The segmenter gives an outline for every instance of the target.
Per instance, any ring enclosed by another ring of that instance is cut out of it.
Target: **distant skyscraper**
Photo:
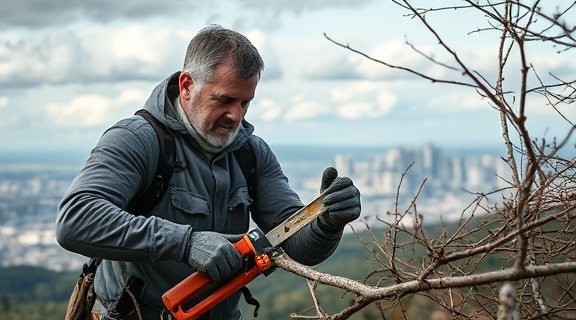
[[[422,164],[424,171],[433,177],[439,177],[440,165],[440,151],[436,147],[431,144],[425,144],[422,149],[422,159],[423,163]]]
[[[354,172],[352,156],[348,155],[336,155],[335,158],[335,166],[340,176],[353,176]]]
[[[387,172],[382,173],[380,177],[380,184],[378,190],[381,194],[390,195],[392,195],[396,193],[398,186],[399,181],[400,183],[399,174],[396,172],[387,171]]]
[[[487,180],[487,175],[485,167],[482,166],[482,162],[480,158],[470,158],[466,160],[465,165],[467,175],[466,184],[465,182],[466,187],[474,189],[479,187],[485,185]]]
[[[372,163],[372,170],[377,173],[380,173],[387,169],[386,157],[379,155],[380,156],[375,156]]]
[[[407,157],[407,152],[402,148],[396,148],[389,150],[386,154],[386,167],[390,170],[397,172],[403,172],[407,169],[410,164],[412,160]]]
[[[464,183],[466,179],[466,173],[465,168],[464,159],[460,157],[453,157],[450,159],[451,175],[450,184],[451,186],[456,188],[461,187]]]
[[[508,187],[511,185],[508,183],[512,182],[512,170],[509,165],[506,161],[499,158],[496,162],[495,165],[495,170],[497,177],[496,183],[496,187],[501,188]]]

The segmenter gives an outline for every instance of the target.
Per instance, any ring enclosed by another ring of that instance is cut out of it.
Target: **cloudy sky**
[[[219,1],[144,0],[56,1],[20,0],[4,3],[0,12],[0,151],[39,150],[90,150],[106,128],[140,108],[155,85],[174,72],[180,70],[187,44],[197,31],[212,23],[237,30],[251,39],[265,60],[265,70],[246,119],[256,126],[256,133],[273,145],[345,145],[380,146],[419,145],[430,142],[443,146],[468,147],[501,145],[499,115],[471,89],[430,82],[397,69],[391,69],[332,43],[325,36],[390,64],[404,66],[438,78],[467,81],[456,72],[432,63],[417,52],[428,54],[446,65],[455,65],[421,23],[404,15],[406,11],[391,1],[358,0],[354,1],[261,0]],[[470,32],[489,25],[483,14],[452,11],[429,16],[429,21],[463,61],[491,82],[495,79],[498,32]],[[545,76],[549,70],[562,77],[576,74],[574,51],[558,54],[555,48],[541,44],[530,48],[528,59]],[[550,137],[566,133],[566,122],[547,109],[542,100],[536,98],[529,103],[528,122],[535,135]],[[516,81],[517,51],[510,62],[513,72],[507,80],[508,89],[517,92],[519,85]],[[564,111],[569,120],[576,120],[574,105]],[[459,3],[455,1],[439,1],[434,3]]]

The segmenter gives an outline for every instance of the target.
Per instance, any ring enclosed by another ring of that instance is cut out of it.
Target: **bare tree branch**
[[[502,157],[510,171],[510,176],[499,176],[506,186],[492,191],[468,191],[476,198],[461,211],[457,224],[446,224],[442,221],[438,230],[427,230],[418,203],[420,193],[426,186],[427,178],[423,177],[416,193],[403,210],[400,200],[402,183],[412,164],[401,174],[392,208],[385,217],[376,217],[378,226],[365,223],[366,233],[361,235],[356,226],[352,229],[356,238],[370,254],[376,267],[359,281],[325,273],[302,266],[283,255],[274,260],[278,267],[308,278],[315,316],[292,315],[304,319],[347,319],[373,303],[384,320],[389,311],[396,317],[408,318],[408,299],[424,298],[435,302],[440,310],[457,319],[494,319],[498,309],[515,311],[521,319],[568,318],[576,309],[576,165],[576,159],[563,157],[562,148],[572,147],[576,121],[562,108],[573,105],[576,100],[576,79],[564,79],[551,73],[535,69],[538,65],[532,62],[530,45],[550,46],[559,55],[576,47],[575,1],[558,2],[555,8],[540,0],[461,0],[458,5],[429,7],[416,6],[412,3],[436,3],[405,0],[390,0],[406,11],[405,17],[418,21],[426,32],[433,38],[439,50],[448,55],[448,61],[438,58],[405,39],[408,50],[416,53],[428,64],[441,67],[454,77],[438,77],[426,72],[380,60],[324,34],[328,41],[381,66],[410,74],[435,84],[440,83],[467,89],[487,101],[487,106],[498,113],[506,154]],[[494,73],[483,74],[474,67],[474,61],[466,61],[453,44],[449,44],[428,16],[462,10],[486,18],[486,24],[470,29],[469,35],[495,31],[499,39]],[[534,138],[527,125],[527,119],[534,116],[527,107],[534,102],[534,97],[544,97],[545,104],[568,128],[563,136],[548,138]],[[322,309],[315,289],[319,284],[344,290],[346,295],[354,295],[354,302],[331,316]],[[505,281],[513,287],[499,290],[497,286]],[[519,82],[510,84],[506,76],[514,75]],[[550,75],[545,80],[539,75]]]

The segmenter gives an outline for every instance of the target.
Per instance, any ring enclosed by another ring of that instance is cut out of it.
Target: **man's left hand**
[[[320,226],[326,231],[334,233],[340,232],[344,229],[345,225],[359,217],[361,210],[360,192],[353,184],[352,180],[348,177],[338,177],[336,169],[329,167],[323,172],[321,187],[321,191],[328,190],[323,201],[327,211],[319,217]]]

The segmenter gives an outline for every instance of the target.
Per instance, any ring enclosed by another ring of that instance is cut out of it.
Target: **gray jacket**
[[[297,195],[289,186],[288,181],[270,147],[260,138],[253,135],[254,127],[244,120],[243,127],[234,142],[210,161],[206,157],[179,119],[172,103],[178,94],[177,72],[155,87],[144,108],[176,133],[177,159],[184,162],[186,167],[175,170],[169,188],[158,205],[147,215],[131,214],[124,210],[138,193],[148,188],[152,182],[159,154],[159,147],[155,131],[140,115],[121,120],[104,133],[60,204],[56,225],[57,240],[63,248],[90,257],[104,258],[97,272],[95,287],[100,303],[109,309],[117,299],[128,278],[132,275],[144,279],[145,285],[140,304],[145,319],[157,319],[164,308],[161,298],[162,294],[196,270],[181,261],[187,246],[186,240],[191,232],[208,230],[228,234],[239,234],[248,232],[250,219],[265,233],[303,206]],[[303,264],[313,265],[327,259],[336,247],[342,234],[328,234],[322,231],[315,221],[282,244],[288,255]],[[244,176],[232,152],[240,147],[248,139],[252,140],[257,163],[255,200],[250,198]],[[241,319],[241,313],[238,308],[239,292],[211,310],[210,319]],[[252,213],[247,209],[252,203]]]

